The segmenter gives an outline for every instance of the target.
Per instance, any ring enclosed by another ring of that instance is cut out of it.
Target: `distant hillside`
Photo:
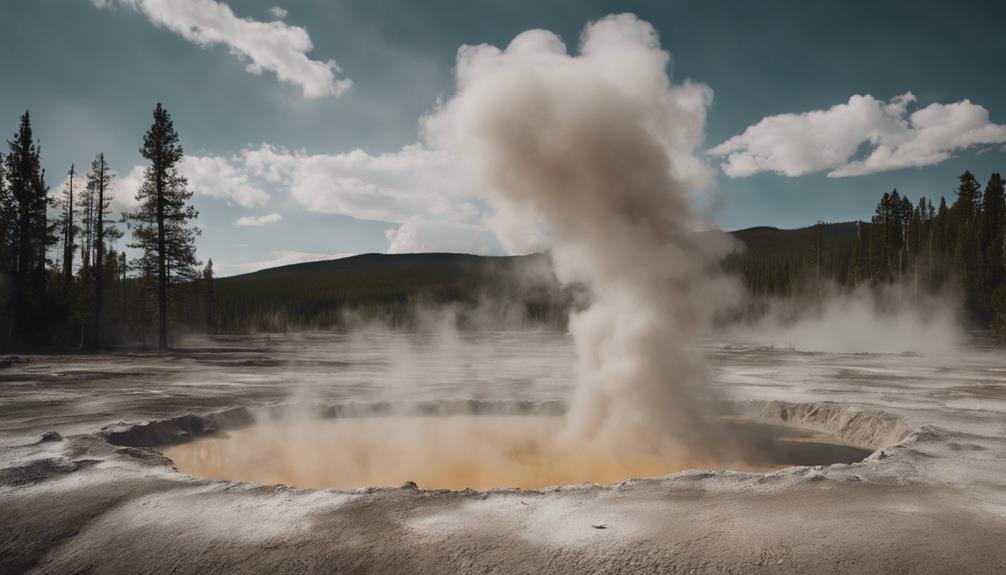
[[[786,230],[769,227],[756,227],[732,232],[733,236],[741,241],[744,248],[726,259],[724,266],[728,271],[740,275],[750,293],[757,295],[781,296],[790,295],[804,285],[821,280],[845,285],[857,272],[855,266],[858,261],[856,253],[857,237],[868,238],[871,223],[844,222],[818,225],[798,229]]]
[[[354,321],[375,319],[394,325],[413,322],[417,306],[455,304],[462,310],[486,312],[487,301],[496,307],[489,312],[501,315],[518,314],[533,321],[549,323],[561,322],[571,298],[550,278],[547,257],[543,255],[488,257],[463,254],[424,253],[395,255],[367,254],[338,259],[289,265],[218,279],[216,285],[219,328],[223,331],[280,330],[291,328],[330,328]]]
[[[836,241],[852,241],[856,239],[858,226],[869,226],[870,224],[851,222],[827,223],[820,226],[812,226],[796,229],[783,229],[765,226],[748,228],[731,232],[734,237],[742,241],[751,253],[767,254],[804,248],[807,242],[813,242],[819,229],[823,239],[829,242]]]
[[[367,254],[332,260],[294,264],[216,280],[218,328],[228,332],[336,327],[355,320],[377,319],[394,325],[414,322],[415,306],[454,304],[461,312],[477,310],[484,316],[486,305],[497,319],[512,320],[515,313],[533,322],[562,325],[574,300],[572,290],[562,290],[550,276],[547,255],[490,257],[447,253],[400,254]],[[817,239],[820,235],[824,268],[830,269],[842,253],[846,255],[856,240],[857,223],[847,222],[790,230],[759,226],[731,232],[745,247],[726,260],[726,268],[743,276],[751,289],[773,293],[786,290],[802,270],[811,265],[816,271]]]

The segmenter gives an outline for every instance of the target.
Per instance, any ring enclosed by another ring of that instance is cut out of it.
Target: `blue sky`
[[[1006,51],[999,28],[1006,15],[1000,2],[718,2],[647,2],[304,0],[6,0],[0,15],[0,135],[11,137],[19,114],[30,107],[50,185],[57,191],[71,162],[84,167],[100,150],[120,175],[119,193],[128,195],[142,161],[137,150],[155,101],[162,101],[172,114],[190,160],[186,167],[204,231],[198,247],[225,275],[301,260],[372,251],[446,250],[498,253],[504,250],[491,231],[482,228],[484,203],[452,188],[443,165],[451,161],[423,148],[419,120],[452,95],[458,47],[485,43],[504,47],[520,33],[541,27],[559,34],[573,53],[583,26],[610,13],[631,12],[654,26],[671,58],[674,83],[689,79],[708,86],[714,96],[706,111],[704,144],[694,152],[712,167],[716,222],[729,230],[762,224],[789,227],[869,217],[879,195],[895,187],[911,197],[951,195],[957,175],[969,168],[983,180],[1006,164],[1006,78],[1000,72]]]

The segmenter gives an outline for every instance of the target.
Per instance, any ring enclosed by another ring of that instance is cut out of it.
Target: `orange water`
[[[666,457],[634,453],[631,447],[617,453],[596,451],[584,446],[573,448],[561,445],[553,439],[559,435],[563,418],[543,416],[453,416],[443,417],[397,416],[364,418],[341,418],[255,426],[165,449],[165,454],[174,461],[179,471],[196,476],[303,487],[351,489],[366,486],[398,486],[410,480],[425,488],[480,489],[495,487],[533,488],[587,482],[606,484],[636,477],[659,476],[698,466],[720,467],[710,462],[677,460]],[[736,465],[733,469],[772,470],[782,465]]]

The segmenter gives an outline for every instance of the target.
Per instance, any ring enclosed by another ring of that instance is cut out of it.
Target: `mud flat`
[[[271,340],[239,340],[170,356],[28,357],[9,361],[0,375],[0,572],[357,572],[472,573],[476,572],[857,573],[1006,573],[1006,368],[999,353],[975,350],[952,357],[820,354],[709,345],[719,381],[749,421],[811,430],[872,453],[863,462],[789,467],[770,472],[687,470],[660,477],[539,489],[439,490],[413,485],[346,490],[308,489],[201,478],[182,473],[158,450],[251,429],[262,413],[307,403],[331,416],[347,416],[366,405],[391,415],[401,397],[427,413],[460,403],[481,417],[550,416],[562,411],[568,340],[539,333],[537,341],[497,334],[490,338],[430,345],[412,358],[447,357],[461,345],[470,366],[423,365],[424,382],[396,389],[402,366],[381,363],[367,341],[337,341],[320,336]],[[502,376],[481,366],[493,361],[515,366]],[[427,343],[384,341],[397,350]]]

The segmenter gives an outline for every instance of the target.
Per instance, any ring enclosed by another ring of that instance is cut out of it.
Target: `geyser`
[[[563,434],[567,445],[688,459],[718,457],[730,444],[717,423],[719,404],[706,385],[708,367],[694,343],[709,323],[712,315],[735,298],[735,284],[717,271],[719,262],[731,247],[727,234],[715,230],[695,233],[701,222],[693,209],[689,190],[708,181],[708,167],[692,154],[701,141],[711,89],[691,82],[673,86],[667,72],[669,54],[661,49],[655,28],[632,15],[609,16],[584,28],[578,55],[570,55],[559,36],[539,29],[518,35],[504,51],[488,45],[461,48],[457,61],[457,93],[423,122],[428,143],[450,150],[480,183],[492,191],[498,216],[492,221],[504,243],[519,251],[522,236],[534,238],[543,227],[547,232],[555,269],[562,283],[584,285],[591,291],[590,307],[572,317],[571,328],[577,347],[577,385]]]
[[[652,26],[631,15],[609,16],[584,28],[578,55],[570,55],[557,35],[539,30],[519,34],[504,51],[490,46],[464,47],[458,52],[456,93],[423,121],[425,145],[453,156],[480,188],[491,190],[496,234],[515,251],[546,234],[559,281],[589,289],[589,305],[570,319],[576,350],[576,385],[564,417],[474,417],[462,414],[446,417],[391,417],[306,421],[290,419],[169,451],[181,470],[200,475],[305,486],[350,488],[415,481],[424,487],[532,487],[588,481],[610,483],[634,477],[661,475],[692,467],[770,470],[791,463],[832,463],[832,457],[791,460],[777,458],[778,444],[762,445],[765,435],[731,423],[729,412],[709,386],[706,361],[696,343],[717,311],[735,301],[737,285],[720,272],[719,263],[731,248],[729,236],[717,230],[698,231],[703,223],[692,205],[691,191],[708,181],[708,167],[692,153],[701,142],[711,89],[691,82],[673,86],[667,72],[669,60]]]

